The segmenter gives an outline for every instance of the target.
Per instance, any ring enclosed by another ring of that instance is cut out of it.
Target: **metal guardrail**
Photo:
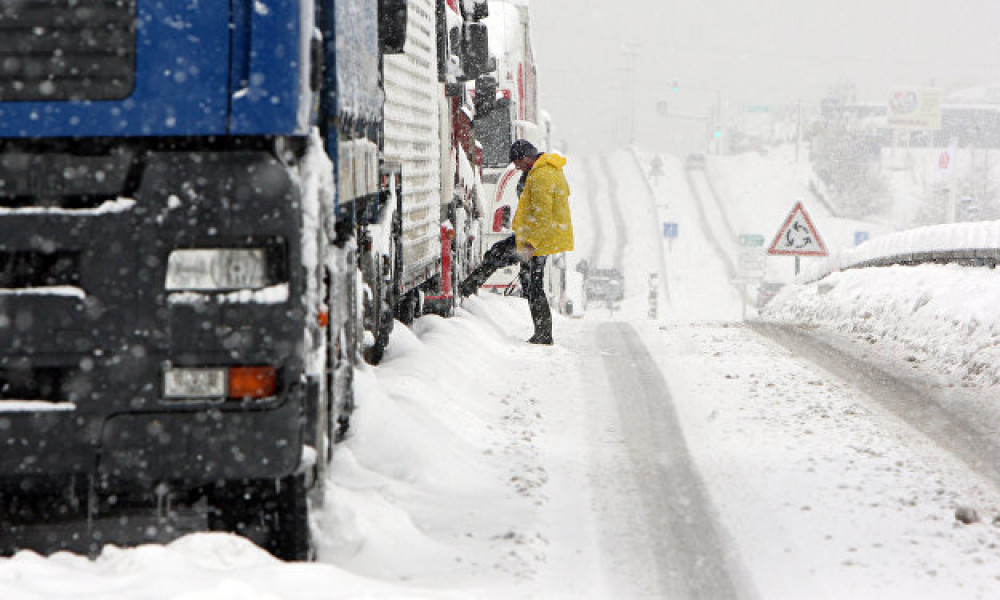
[[[958,248],[956,249],[941,249],[896,253],[872,257],[852,262],[848,261],[840,264],[830,264],[835,261],[826,261],[817,268],[805,272],[800,278],[800,283],[814,283],[835,272],[864,268],[896,266],[914,266],[924,264],[957,264],[965,266],[996,268],[1000,261],[1000,248]]]
[[[971,266],[995,268],[1000,260],[1000,248],[992,248],[988,249],[970,249],[940,250],[899,254],[879,258],[875,258],[844,266],[839,270],[870,267],[878,267],[900,265],[912,265],[933,263],[940,264],[960,264],[966,266]]]
[[[1000,221],[974,221],[923,226],[878,236],[855,247],[846,247],[832,252],[828,257],[811,265],[797,280],[802,283],[811,283],[819,280],[834,272],[860,268],[928,264],[956,264],[968,266],[995,268],[1000,260]]]

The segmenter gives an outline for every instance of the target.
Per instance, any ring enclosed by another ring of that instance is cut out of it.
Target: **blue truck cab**
[[[318,130],[338,183],[331,205],[319,207],[341,221],[352,218],[354,200],[378,196],[377,154],[381,115],[379,11],[400,4],[391,0],[20,0],[0,4],[0,447],[0,518],[2,551],[68,549],[93,552],[104,542],[138,543],[191,528],[238,531],[285,558],[309,557],[306,492],[317,483],[307,458],[334,437],[337,383],[326,380],[334,365],[310,367],[319,347],[334,347],[339,332],[317,321],[318,304],[341,292],[323,269],[322,249],[336,234],[305,219],[301,160]],[[190,507],[164,514],[162,506]]]

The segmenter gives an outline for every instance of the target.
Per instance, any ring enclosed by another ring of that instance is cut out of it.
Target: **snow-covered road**
[[[581,318],[555,317],[556,347],[528,346],[531,323],[523,300],[491,295],[469,298],[454,318],[422,317],[410,329],[399,325],[382,364],[358,371],[358,407],[349,437],[336,451],[329,494],[316,522],[321,560],[314,564],[283,564],[234,535],[193,534],[165,546],[106,550],[94,560],[63,553],[46,558],[27,552],[0,561],[0,599],[244,600],[372,598],[757,598],[988,599],[1000,589],[1000,491],[994,471],[999,399],[989,365],[999,328],[984,309],[1000,301],[1000,290],[983,273],[942,268],[838,276],[823,294],[808,286],[780,296],[769,318],[809,322],[809,333],[829,343],[821,353],[801,338],[777,340],[760,327],[742,323],[740,300],[706,246],[680,160],[665,156],[666,176],[648,188],[630,152],[606,156],[615,180],[581,171],[600,168],[600,159],[570,162],[569,177],[625,208],[627,296],[617,313],[593,309]],[[932,285],[947,275],[952,288],[979,275],[983,309],[967,320]],[[875,386],[839,367],[829,353],[842,351],[900,379],[902,383]],[[938,415],[961,415],[961,434],[941,437],[920,411],[924,390],[935,400]],[[572,198],[580,249],[604,226],[581,194]],[[678,222],[680,235],[671,245],[659,237],[661,221]],[[955,520],[957,508],[975,509],[981,520],[966,525]],[[649,293],[649,274],[657,274],[669,292]],[[892,300],[894,292],[908,318],[892,321]],[[736,168],[721,187],[740,191]],[[657,319],[649,318],[651,297],[658,304]],[[935,330],[925,310],[941,317]],[[784,214],[762,206],[758,213]]]
[[[617,419],[609,419],[602,437],[623,449],[612,468],[601,465],[601,477],[591,476],[595,489],[602,490],[608,505],[618,504],[617,513],[637,515],[638,526],[612,530],[609,524],[622,522],[612,518],[600,528],[610,548],[621,547],[620,538],[625,534],[633,541],[626,545],[634,555],[629,569],[613,572],[618,576],[612,589],[623,596],[646,596],[652,598],[705,598],[724,599],[746,597],[738,580],[739,569],[729,551],[727,540],[718,530],[717,517],[689,455],[684,433],[676,415],[674,400],[659,368],[634,329],[625,322],[599,324],[592,332],[590,351],[604,362],[601,376],[607,383],[609,392],[602,397],[604,412],[614,411]],[[614,473],[609,480],[605,473]]]

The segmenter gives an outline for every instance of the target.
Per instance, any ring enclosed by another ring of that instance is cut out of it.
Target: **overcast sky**
[[[640,148],[701,151],[708,117],[717,99],[721,99],[724,117],[740,111],[746,106],[794,104],[800,101],[813,108],[833,83],[855,83],[861,101],[884,101],[890,89],[901,86],[937,86],[946,90],[1000,82],[1000,0],[530,0],[542,106],[552,114],[560,137],[566,140],[572,152],[585,153],[594,146],[622,146],[632,131]],[[656,115],[656,103],[667,101],[669,118]],[[679,92],[670,91],[673,79],[679,83]]]

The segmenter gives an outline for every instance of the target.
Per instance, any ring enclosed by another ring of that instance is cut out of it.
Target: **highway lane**
[[[614,402],[610,415],[607,408],[595,407],[594,414],[603,416],[594,435],[597,444],[609,450],[596,453],[591,459],[591,469],[598,512],[612,516],[604,524],[601,544],[618,580],[611,585],[626,597],[721,600],[756,598],[715,511],[689,453],[668,386],[654,360],[632,326],[626,322],[602,322],[592,331],[590,356],[600,357],[601,365],[595,365],[595,376],[605,378]]]

